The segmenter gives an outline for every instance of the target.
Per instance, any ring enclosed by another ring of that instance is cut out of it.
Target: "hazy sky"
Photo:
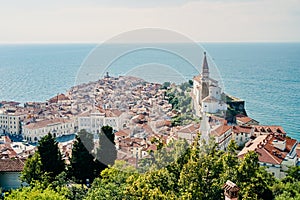
[[[37,42],[100,42],[108,39],[123,32],[141,28],[147,28],[151,27],[169,29],[186,35],[195,41],[204,42],[215,41],[213,42],[252,41],[266,42],[271,41],[279,42],[292,41],[300,41],[300,0],[81,0],[53,0],[49,1],[31,0],[22,1],[20,0],[0,0],[0,43]]]

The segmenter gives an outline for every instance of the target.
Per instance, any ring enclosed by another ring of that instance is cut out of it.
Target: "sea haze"
[[[225,92],[242,99],[246,101],[246,108],[249,116],[257,120],[262,124],[282,125],[289,135],[300,140],[300,70],[300,43],[204,43],[203,45],[218,68],[224,85]],[[21,102],[32,101],[44,101],[57,94],[65,92],[74,85],[78,71],[82,63],[89,53],[96,45],[92,44],[47,44],[23,45],[0,45],[0,100],[12,100]],[[159,81],[172,79],[179,71],[185,79],[190,79],[198,73],[195,67],[199,70],[200,66],[191,67],[186,61],[164,51],[149,50],[139,51],[122,57],[111,64],[110,73],[114,75],[125,74],[135,75],[141,73],[144,78],[155,81],[156,74]],[[169,65],[177,70],[172,73],[166,73]],[[202,56],[199,52],[199,59],[201,62]],[[135,66],[141,66],[136,71]],[[114,44],[114,48],[118,48],[118,45]],[[153,63],[161,64],[153,66]]]

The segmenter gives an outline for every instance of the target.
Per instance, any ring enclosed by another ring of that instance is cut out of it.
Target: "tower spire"
[[[207,60],[206,56],[206,52],[204,52],[204,55],[202,67],[202,77],[205,78],[209,78],[209,69]]]

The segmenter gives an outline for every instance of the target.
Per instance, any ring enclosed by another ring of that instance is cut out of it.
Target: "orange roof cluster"
[[[220,137],[221,136],[233,127],[230,126],[228,125],[222,125],[220,126],[214,130],[211,131],[211,133],[212,135]]]
[[[25,126],[24,127],[28,129],[35,129],[42,128],[48,126],[50,126],[56,124],[60,124],[72,122],[70,120],[61,118],[56,118],[54,119],[48,119],[36,122],[35,123],[31,123]]]
[[[283,135],[275,134],[268,134],[270,135],[262,136],[258,137],[259,142],[255,142],[256,139],[254,140],[248,144],[246,144],[246,146],[239,155],[239,157],[241,157],[247,152],[253,150],[259,155],[259,160],[260,162],[272,164],[277,165],[281,164],[282,162],[286,157],[292,150],[294,146],[297,142],[295,139],[287,138]],[[285,147],[284,150],[280,149],[281,148],[276,147],[276,143],[280,143]],[[262,138],[262,140],[259,140],[260,138]]]
[[[233,126],[233,128],[232,128],[234,133],[238,134],[241,133],[245,133],[250,134],[253,128],[249,126]]]
[[[58,101],[68,101],[71,99],[64,94],[60,94],[54,97],[49,100],[49,103],[58,103]]]
[[[188,133],[198,133],[200,127],[200,123],[196,124],[190,124],[184,127],[177,132]]]
[[[21,172],[23,170],[24,166],[24,162],[20,159],[0,159],[0,172]]]
[[[121,130],[115,133],[115,136],[120,137],[128,137],[130,134],[131,130],[129,129],[124,129],[122,130]]]
[[[253,121],[253,119],[247,116],[243,115],[237,115],[236,118],[237,121],[241,121],[243,123],[247,123],[251,121],[252,119]]]
[[[286,133],[282,127],[281,126],[273,125],[268,126],[266,125],[257,125],[252,127],[254,127],[254,132],[269,133],[273,133],[286,134]]]

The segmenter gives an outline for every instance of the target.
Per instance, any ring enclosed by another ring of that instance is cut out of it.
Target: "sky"
[[[300,42],[300,0],[80,0],[53,0],[49,1],[31,0],[22,1],[18,0],[0,0],[0,43],[37,43],[102,42],[108,40],[114,36],[121,34],[128,31],[144,28],[158,28],[171,30],[184,35],[197,42]]]

